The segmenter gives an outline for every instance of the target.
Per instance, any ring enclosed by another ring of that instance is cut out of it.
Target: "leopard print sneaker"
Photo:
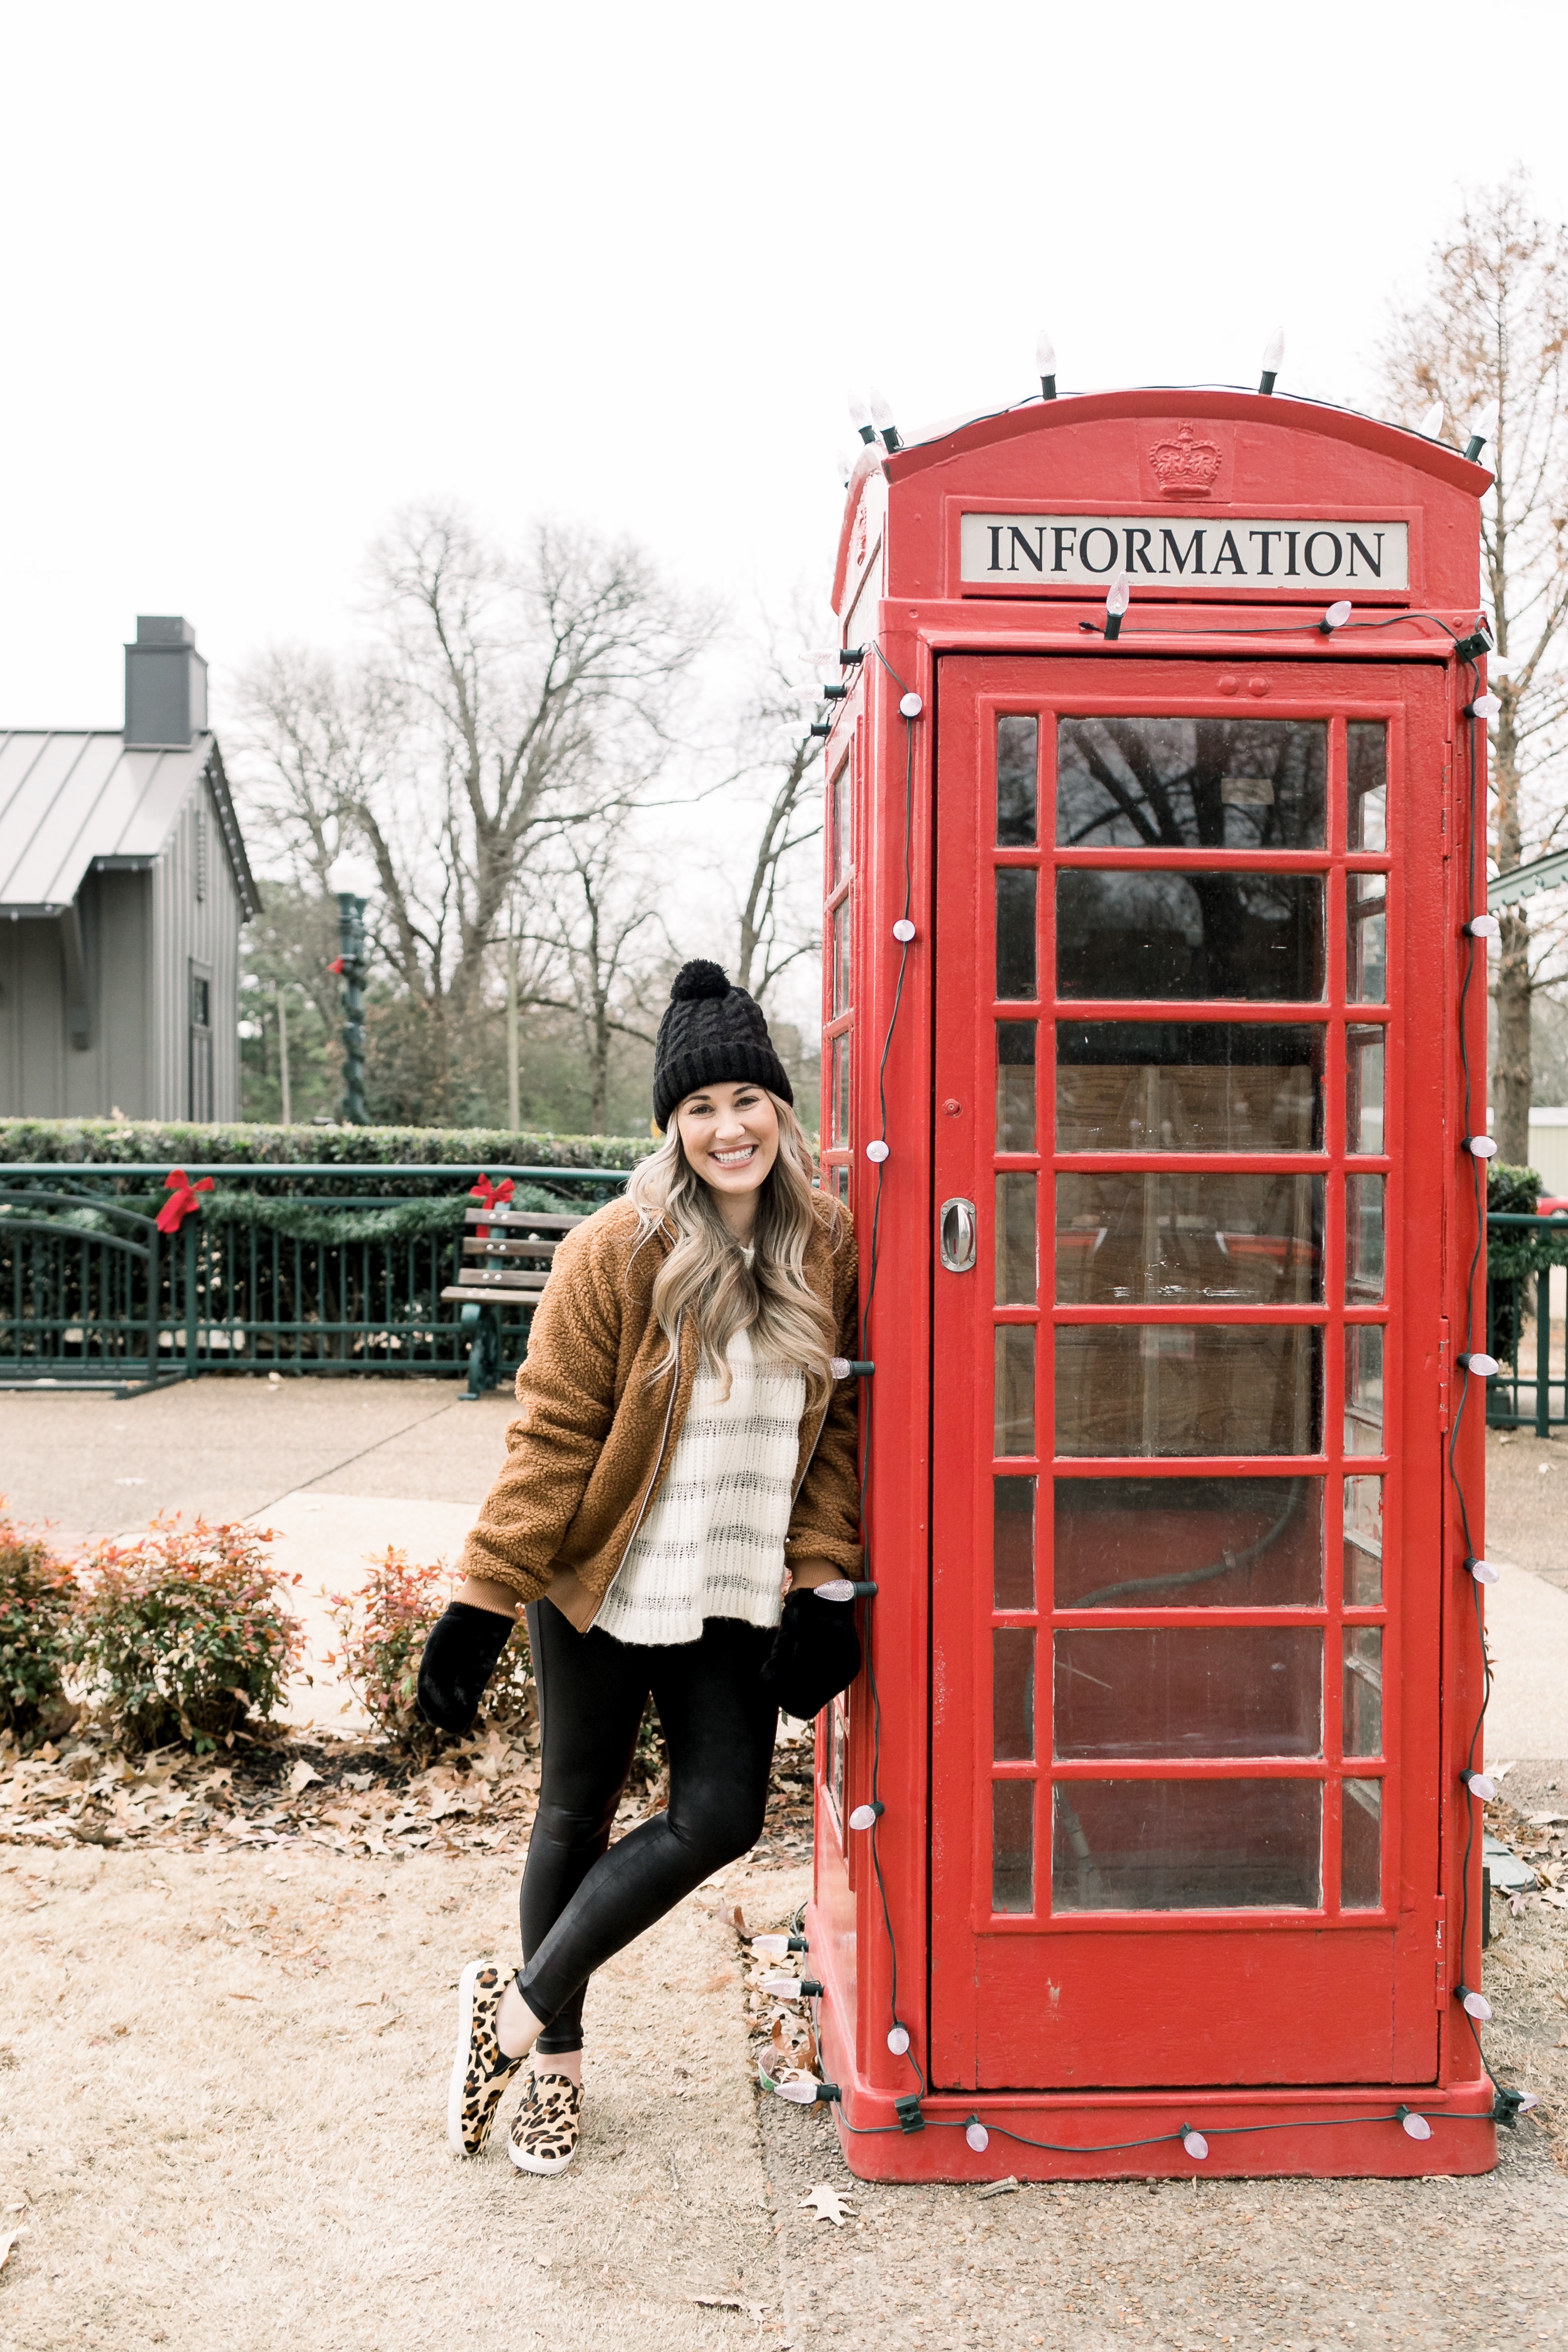
[[[508,1979],[496,1963],[476,1960],[466,1967],[459,1980],[458,2045],[449,2084],[447,2125],[449,2143],[456,2154],[472,2158],[484,2153],[501,2097],[524,2061],[507,2057],[500,2049],[496,2032],[496,2018]]]
[[[512,2123],[508,2151],[514,2167],[531,2173],[547,2175],[563,2172],[573,2160],[579,2140],[583,2092],[581,2086],[558,2074],[535,2073]]]

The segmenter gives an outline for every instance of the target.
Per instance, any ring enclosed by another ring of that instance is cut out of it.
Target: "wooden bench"
[[[461,1304],[461,1325],[471,1333],[468,1383],[461,1401],[472,1401],[497,1387],[500,1357],[498,1305],[504,1300],[537,1300],[548,1278],[550,1263],[564,1234],[584,1220],[580,1214],[476,1207],[467,1211],[461,1253],[465,1263],[458,1279],[442,1289],[442,1302]]]

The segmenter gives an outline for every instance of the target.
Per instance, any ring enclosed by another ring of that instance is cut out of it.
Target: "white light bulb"
[[[774,2084],[777,2095],[792,2103],[805,2105],[816,2103],[817,2084],[814,2079],[795,2079]]]
[[[1201,2133],[1194,2129],[1184,2131],[1182,2142],[1186,2152],[1196,2160],[1206,2158],[1209,2153],[1208,2142]]]
[[[910,2048],[910,2037],[907,2029],[900,2025],[896,2025],[887,2034],[887,2046],[890,2053],[896,2056],[903,2056]]]
[[[1351,618],[1352,607],[1349,600],[1340,600],[1330,605],[1323,614],[1323,625],[1330,632],[1344,625]]]
[[[751,1949],[759,1957],[776,1959],[787,1957],[789,1949],[789,1937],[782,1934],[765,1934],[751,1937]]]
[[[1479,1351],[1471,1351],[1458,1358],[1461,1369],[1479,1379],[1489,1379],[1495,1377],[1500,1369],[1499,1360],[1489,1354]]]
[[[851,1360],[837,1357],[830,1358],[830,1371],[835,1381],[849,1378],[852,1367]]]
[[[326,875],[327,888],[334,895],[367,898],[376,891],[378,881],[377,870],[368,858],[352,854],[345,854],[339,856]]]
[[[984,2153],[989,2145],[990,2136],[985,2126],[975,2119],[967,2125],[965,2130],[965,2139],[970,2148],[977,2153]]]
[[[1484,1586],[1493,1585],[1500,1581],[1500,1570],[1497,1565],[1484,1559],[1477,1558],[1468,1562],[1470,1572],[1477,1582]]]
[[[850,1812],[848,1824],[851,1829],[859,1832],[869,1831],[874,1825],[878,1817],[877,1808],[869,1804],[861,1804]]]
[[[1500,926],[1497,919],[1488,912],[1471,919],[1464,927],[1466,933],[1473,938],[1493,940],[1500,938]]]
[[[1471,1794],[1482,1802],[1491,1802],[1497,1795],[1497,1784],[1490,1775],[1479,1771],[1466,1775],[1466,1784]]]
[[[854,459],[852,455],[841,448],[837,455],[837,468],[843,482],[847,487],[854,468]]]
[[[1285,350],[1285,336],[1283,326],[1279,326],[1271,334],[1266,345],[1262,359],[1262,371],[1266,373],[1277,373],[1281,366]]]
[[[1478,1160],[1489,1160],[1497,1156],[1499,1147],[1494,1138],[1485,1135],[1478,1135],[1466,1139],[1466,1147]]]
[[[1417,429],[1425,436],[1436,439],[1440,437],[1446,414],[1444,402],[1440,399],[1434,403],[1422,418]]]
[[[1491,2022],[1493,2016],[1493,2011],[1491,2005],[1481,1993],[1466,1989],[1462,1994],[1462,2005],[1468,2015],[1479,2022]]]
[[[1520,2111],[1528,2111],[1538,2106],[1541,2103],[1539,2095],[1531,2091],[1526,2091],[1518,2095],[1517,2105]]]
[[[1126,572],[1118,572],[1107,593],[1106,609],[1108,614],[1124,614],[1128,609],[1131,598],[1131,583]]]
[[[1500,713],[1501,706],[1500,698],[1494,693],[1488,691],[1476,697],[1466,708],[1466,714],[1489,722],[1496,719]]]
[[[1491,398],[1477,412],[1471,423],[1471,437],[1479,437],[1484,442],[1494,437],[1500,412],[1499,399]]]
[[[1054,343],[1048,332],[1042,329],[1037,337],[1036,350],[1036,373],[1042,377],[1055,376],[1057,371],[1057,361]]]
[[[901,717],[911,720],[921,716],[924,708],[922,698],[911,690],[901,697],[899,707]]]
[[[801,1995],[801,1979],[786,1976],[770,1976],[763,1978],[761,1989],[790,2000],[798,2000]]]
[[[894,425],[894,419],[889,404],[885,397],[877,387],[871,386],[868,396],[870,416],[879,432],[886,434]]]
[[[1400,2118],[1403,2129],[1408,2137],[1416,2141],[1428,2141],[1432,2136],[1431,2126],[1425,2116],[1412,2111],[1405,2111]]]
[[[865,1149],[868,1160],[877,1164],[886,1161],[889,1155],[889,1148],[884,1140],[878,1139],[868,1143]]]
[[[915,924],[907,919],[900,919],[893,923],[892,929],[893,938],[901,944],[906,944],[913,940],[916,935]]]
[[[863,434],[870,425],[871,420],[864,401],[856,394],[851,391],[847,400],[847,409],[850,422],[857,431]]]

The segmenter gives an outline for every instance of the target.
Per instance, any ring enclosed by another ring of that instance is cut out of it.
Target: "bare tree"
[[[608,1123],[612,1049],[618,1037],[653,1047],[658,1017],[646,1002],[656,975],[668,965],[668,942],[654,896],[657,882],[652,862],[631,845],[624,810],[616,808],[562,834],[553,865],[553,882],[541,928],[527,938],[552,958],[555,982],[519,1000],[574,1016],[589,1079],[589,1130],[604,1134]]]
[[[1568,693],[1563,636],[1568,617],[1568,229],[1534,213],[1527,175],[1518,170],[1501,184],[1469,194],[1453,230],[1435,247],[1426,294],[1396,317],[1382,352],[1386,386],[1406,422],[1441,398],[1448,418],[1445,437],[1464,444],[1471,418],[1489,401],[1499,404],[1491,453],[1496,480],[1483,505],[1483,563],[1499,658],[1492,681],[1502,706],[1490,739],[1495,811],[1491,845],[1499,869],[1507,870],[1560,843],[1568,828],[1561,775]],[[1562,976],[1563,922],[1547,919],[1532,943],[1530,913],[1518,903],[1503,911],[1495,982],[1496,1041],[1494,1091],[1501,1157],[1517,1165],[1528,1160],[1531,1094],[1531,1002],[1535,990]]]
[[[817,952],[820,945],[818,875],[805,852],[822,835],[822,750],[803,707],[809,701],[813,716],[824,707],[813,688],[822,664],[805,649],[810,623],[805,597],[799,592],[784,622],[766,621],[756,650],[753,688],[739,717],[734,765],[725,788],[730,796],[761,802],[761,821],[738,912],[735,980],[762,1003],[784,972]]]

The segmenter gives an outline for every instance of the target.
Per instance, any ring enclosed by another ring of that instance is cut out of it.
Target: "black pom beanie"
[[[714,962],[699,959],[684,964],[672,984],[670,1001],[661,1019],[656,1042],[653,1110],[658,1128],[666,1131],[677,1105],[687,1096],[706,1086],[750,1080],[794,1105],[793,1087],[771,1041],[763,1013],[747,991],[731,985],[724,971]]]

